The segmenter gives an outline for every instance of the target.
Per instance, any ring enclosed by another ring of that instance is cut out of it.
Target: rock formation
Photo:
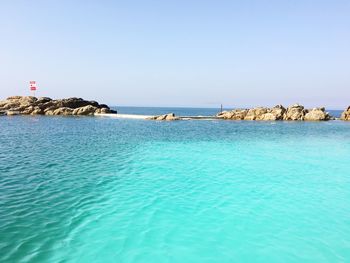
[[[300,121],[304,120],[305,115],[307,112],[308,111],[304,109],[304,106],[297,104],[295,104],[287,108],[286,112],[283,119],[286,120],[296,121]]]
[[[30,96],[12,96],[0,102],[0,112],[1,112],[7,115],[19,115],[17,114],[26,115],[92,115],[102,113],[117,113],[111,109],[105,104],[100,104],[95,101],[87,101],[80,98],[72,98],[57,100],[52,100],[51,98],[45,97],[38,98]]]
[[[286,114],[286,109],[281,105],[276,105],[276,106],[270,109],[268,113],[265,114],[263,119],[261,120],[283,120],[284,116],[285,112]]]
[[[325,112],[325,108],[321,107],[323,108],[314,108],[311,110],[307,110],[309,111],[305,114],[304,119],[306,121],[324,121],[332,119],[328,112]]]
[[[236,110],[229,111],[225,111],[218,114],[217,113],[217,117],[225,119],[238,120],[244,120],[248,112],[248,110],[246,109],[234,109]]]
[[[341,120],[348,121],[350,121],[350,105],[341,115]]]
[[[176,117],[174,113],[169,113],[167,114],[161,115],[149,117],[148,119],[151,120],[158,120],[165,121],[163,120],[167,121],[180,120],[180,118]]]
[[[324,108],[315,108],[311,110],[304,109],[303,105],[295,104],[286,109],[281,105],[277,105],[272,108],[260,107],[249,109],[236,109],[231,111],[227,111],[217,114],[217,117],[225,119],[236,120],[248,120],[271,121],[279,120],[294,121],[304,121],[302,120],[311,121],[323,121],[330,120],[332,117],[326,112]]]
[[[268,108],[260,107],[256,108],[249,109],[247,114],[244,119],[245,120],[260,120],[264,114],[266,114],[268,112]]]

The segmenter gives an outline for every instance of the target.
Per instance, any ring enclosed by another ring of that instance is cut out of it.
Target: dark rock
[[[105,108],[110,109],[110,107],[105,104],[100,104],[98,108]]]

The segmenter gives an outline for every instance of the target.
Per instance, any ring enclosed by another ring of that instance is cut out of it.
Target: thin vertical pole
[[[221,103],[221,114],[223,111],[223,105]]]

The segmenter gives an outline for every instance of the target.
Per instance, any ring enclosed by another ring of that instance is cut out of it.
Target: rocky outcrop
[[[281,105],[276,105],[276,106],[270,109],[268,113],[265,114],[261,120],[267,120],[271,121],[278,120],[283,120],[284,114],[286,113],[286,109]]]
[[[249,109],[247,114],[244,119],[245,120],[260,120],[264,114],[266,114],[268,112],[268,108],[260,107],[257,108]]]
[[[53,114],[51,115],[72,115],[72,114],[74,110],[72,108],[66,107],[61,107],[57,109],[52,111]]]
[[[304,120],[305,115],[307,112],[308,111],[303,108],[305,107],[299,104],[295,104],[287,108],[286,112],[283,119],[285,120],[296,121],[300,121]]]
[[[230,111],[225,111],[218,114],[217,113],[217,117],[225,119],[238,120],[244,120],[248,112],[248,110],[246,109],[238,109]]]
[[[225,119],[236,120],[266,120],[264,121],[271,120],[282,120],[285,112],[286,112],[286,110],[282,105],[278,105],[272,108],[260,107],[249,109],[236,109],[231,111],[227,111],[217,114],[217,117]]]
[[[100,104],[95,101],[87,101],[80,98],[72,98],[57,100],[52,100],[51,98],[45,97],[38,98],[30,96],[12,96],[0,102],[0,111],[7,115],[15,115],[19,114],[24,115],[91,115],[103,113],[117,113],[111,109],[105,104]]]
[[[72,114],[75,115],[94,115],[98,108],[94,106],[90,105],[88,105],[86,106],[77,108],[73,110]]]
[[[325,112],[325,108],[321,107],[323,108],[313,108],[312,110],[308,110],[304,117],[304,120],[307,121],[326,121],[331,119],[332,118],[329,114],[328,112]]]
[[[326,112],[324,108],[315,108],[311,110],[305,109],[303,105],[295,104],[286,109],[281,105],[277,105],[272,108],[260,107],[249,109],[236,109],[231,111],[227,111],[217,114],[217,117],[225,119],[236,120],[248,120],[271,121],[281,120],[290,121],[327,121],[333,118]]]
[[[170,113],[162,115],[154,116],[148,118],[146,119],[152,120],[165,121],[169,121],[180,120],[180,118],[176,117],[174,113]]]
[[[104,107],[102,108],[100,108],[96,109],[95,114],[106,114],[110,113],[110,110],[108,108]]]
[[[348,121],[350,121],[350,105],[341,115],[341,120]]]

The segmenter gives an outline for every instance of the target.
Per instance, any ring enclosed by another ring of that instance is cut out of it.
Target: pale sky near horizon
[[[286,106],[295,102],[301,103],[308,107],[325,106],[329,109],[343,109],[350,104],[350,1],[294,0],[226,1],[184,0],[168,1],[28,1],[4,0],[0,3],[0,99],[13,95],[29,95],[29,80],[36,80],[38,84],[38,95],[59,98],[77,96],[113,105],[216,107],[222,103],[227,107],[272,106],[280,103]]]

